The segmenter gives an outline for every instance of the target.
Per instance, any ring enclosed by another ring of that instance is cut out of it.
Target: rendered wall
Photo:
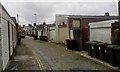
[[[38,30],[38,39],[39,37],[40,35],[41,37],[41,30]]]
[[[66,44],[67,34],[67,27],[61,27],[63,28],[59,28],[59,43],[63,43]]]
[[[58,43],[60,42],[59,37],[60,39],[59,35],[60,37],[59,33],[60,35],[58,25],[62,25],[63,21],[65,24],[68,24],[67,19],[68,21],[68,16],[62,15],[56,15],[55,20],[55,26],[56,24],[55,31],[56,36],[55,34],[56,37],[55,42]],[[69,32],[67,28],[67,33],[67,35],[68,33],[67,38],[69,38],[69,33],[68,32]]]
[[[50,33],[50,41],[55,42],[55,30],[51,30]]]

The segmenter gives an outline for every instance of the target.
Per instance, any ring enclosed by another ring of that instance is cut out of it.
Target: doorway
[[[81,51],[82,50],[81,46],[82,48],[82,44],[81,41],[82,43],[81,36],[82,38],[81,34],[81,30],[80,29],[76,29],[74,30],[73,31],[73,36],[75,41],[76,39],[76,49],[77,51]]]

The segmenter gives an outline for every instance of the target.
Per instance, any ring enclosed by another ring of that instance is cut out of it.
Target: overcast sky
[[[26,25],[30,23],[31,24],[35,22],[35,16],[34,14],[38,15],[37,16],[37,23],[40,24],[44,22],[45,21],[47,23],[54,23],[55,21],[55,15],[58,14],[69,14],[86,15],[104,15],[105,12],[109,12],[111,16],[112,15],[118,15],[118,11],[117,6],[118,8],[117,0],[103,0],[106,2],[101,2],[101,0],[96,0],[98,1],[92,0],[84,0],[84,3],[83,0],[79,1],[81,0],[55,0],[57,1],[53,0],[52,1],[48,0],[31,0],[28,2],[17,0],[17,2],[14,0],[5,0],[1,2],[11,16],[17,16],[15,15],[19,14],[20,23],[21,25],[25,24]],[[65,1],[67,2],[64,2]]]

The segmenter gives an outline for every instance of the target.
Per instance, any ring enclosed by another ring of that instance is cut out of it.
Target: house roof
[[[11,18],[16,24],[16,17],[11,17]]]
[[[111,24],[115,22],[119,22],[118,21],[116,18],[115,20],[111,20],[103,21],[95,22],[89,23],[89,25],[91,28],[102,27],[111,27]]]
[[[52,27],[56,26],[54,25],[56,24],[47,24],[47,26]]]
[[[39,29],[44,29],[44,25],[42,24],[38,24],[40,25],[36,25],[36,27],[39,31]],[[46,24],[46,26],[50,27],[54,27],[56,25],[54,24]]]
[[[0,5],[3,11],[5,11],[6,14],[11,18],[14,23],[16,23],[14,21],[10,15],[1,3],[0,4]]]
[[[110,16],[98,15],[66,15],[62,14],[64,15],[60,14],[55,14],[58,16],[62,16],[70,18],[111,18],[118,19],[118,16]]]
[[[39,29],[43,29],[44,27],[41,23],[40,25],[36,25],[36,27],[39,31]]]
[[[100,16],[95,15],[97,16],[87,15],[71,15],[67,18],[112,18],[117,19],[119,17],[117,16],[103,16],[101,15],[102,16],[98,15]]]

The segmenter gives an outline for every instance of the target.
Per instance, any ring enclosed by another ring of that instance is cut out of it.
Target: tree
[[[46,22],[43,22],[44,27],[46,24]]]

